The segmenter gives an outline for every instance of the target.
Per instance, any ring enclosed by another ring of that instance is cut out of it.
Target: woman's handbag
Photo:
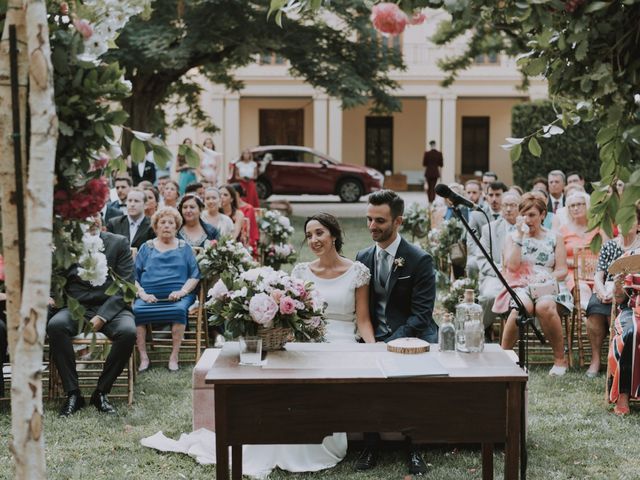
[[[529,285],[529,292],[532,299],[535,300],[545,296],[557,296],[559,293],[559,286],[557,281],[554,280],[541,283],[533,283]]]
[[[466,246],[464,242],[460,240],[451,246],[450,255],[451,264],[456,267],[465,268],[467,260],[467,255]]]

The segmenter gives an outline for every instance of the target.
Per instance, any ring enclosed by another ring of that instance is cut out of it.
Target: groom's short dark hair
[[[368,202],[371,204],[376,206],[385,204],[389,206],[391,213],[393,219],[403,215],[404,209],[404,201],[395,191],[388,189],[384,189],[373,193],[369,195]]]

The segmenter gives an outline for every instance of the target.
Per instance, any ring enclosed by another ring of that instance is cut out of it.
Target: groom
[[[403,239],[398,232],[403,220],[404,200],[391,190],[382,190],[369,195],[367,210],[367,225],[375,245],[358,252],[356,259],[365,265],[370,269],[372,278],[370,289],[370,311],[376,340],[385,342],[404,337],[416,337],[436,344],[438,340],[438,328],[432,317],[436,288],[433,261],[430,255]],[[364,433],[365,448],[361,453],[356,464],[356,470],[368,470],[375,466],[380,442],[379,433]],[[421,455],[408,438],[409,452],[409,470],[411,474],[426,474],[426,465]]]

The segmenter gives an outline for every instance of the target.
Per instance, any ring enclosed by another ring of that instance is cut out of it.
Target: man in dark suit
[[[106,226],[111,219],[121,215],[126,215],[127,211],[126,199],[129,191],[132,185],[131,179],[127,176],[120,176],[115,179],[114,184],[118,199],[112,202],[107,204],[107,206],[104,217],[104,223]]]
[[[423,159],[423,165],[425,168],[425,173],[424,173],[427,190],[428,200],[431,205],[435,199],[435,186],[438,180],[441,176],[441,172],[443,167],[443,156],[441,152],[436,149],[436,142],[432,139],[429,143],[429,150],[424,152]]]
[[[112,340],[111,348],[90,401],[101,413],[115,414],[116,410],[109,402],[107,396],[113,384],[126,365],[132,352],[136,337],[136,328],[130,304],[125,302],[121,290],[112,295],[105,293],[113,281],[110,275],[101,286],[94,286],[78,276],[78,265],[73,265],[67,275],[66,293],[80,303],[85,309],[84,319],[91,325],[94,332],[101,332]],[[69,416],[83,408],[85,402],[79,387],[72,339],[78,332],[78,321],[73,318],[68,308],[64,307],[53,315],[48,322],[47,329],[52,357],[59,372],[67,398],[60,412],[60,416]],[[120,278],[130,283],[134,283],[134,273],[133,262],[128,241],[124,237],[107,232],[100,232],[100,216],[97,215],[90,232],[101,237],[108,266]]]
[[[566,183],[565,173],[560,170],[552,170],[548,175],[548,189],[549,197],[547,205],[547,211],[555,214],[559,208],[565,206],[564,188]]]
[[[367,210],[367,224],[375,245],[359,252],[356,258],[371,270],[370,297],[370,311],[376,340],[386,342],[401,337],[417,337],[432,343],[438,343],[438,328],[432,317],[436,290],[435,275],[432,256],[403,239],[398,232],[403,220],[404,200],[391,190],[381,190],[370,195]],[[365,448],[361,453],[356,465],[356,470],[368,470],[376,464],[380,440],[379,433],[365,433]],[[426,472],[426,465],[419,451],[414,449],[409,438],[409,469],[411,474],[421,474]]]
[[[129,240],[130,246],[138,249],[148,240],[155,238],[155,234],[150,225],[150,221],[144,214],[144,208],[146,197],[145,192],[136,188],[134,188],[129,191],[127,198],[127,214],[113,218],[108,222],[107,229],[109,232],[121,235],[125,237]]]
[[[156,180],[156,168],[155,164],[152,160],[153,152],[149,152],[146,157],[144,161],[138,164],[135,164],[130,167],[130,172],[133,184],[133,186],[137,186],[140,182],[145,180],[155,184]]]

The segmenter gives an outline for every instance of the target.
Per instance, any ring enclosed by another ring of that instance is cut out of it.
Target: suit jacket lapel
[[[394,261],[391,266],[391,270],[389,280],[386,286],[386,295],[388,298],[397,281],[400,271],[403,269],[395,264],[395,259],[403,257],[404,251],[404,246],[405,240],[402,238],[397,250],[396,255]]]
[[[146,233],[149,227],[149,225],[148,227],[149,221],[147,217],[144,217],[139,226],[133,239],[132,238],[130,244],[133,245],[138,238],[143,235],[146,235]],[[128,228],[130,228],[130,226],[127,221]]]

